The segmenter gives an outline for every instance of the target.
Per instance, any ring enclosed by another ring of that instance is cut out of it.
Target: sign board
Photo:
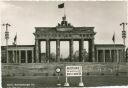
[[[82,76],[82,66],[66,66],[66,76]]]

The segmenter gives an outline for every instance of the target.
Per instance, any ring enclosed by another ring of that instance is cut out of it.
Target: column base
[[[61,86],[60,82],[59,84],[58,82],[57,86]]]
[[[67,82],[65,82],[64,86],[68,87],[69,85],[69,83]]]
[[[79,85],[81,87],[85,86],[84,85],[83,82],[80,82]]]

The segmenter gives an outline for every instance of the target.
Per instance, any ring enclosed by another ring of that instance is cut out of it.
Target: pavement
[[[65,81],[65,76],[61,76],[59,79],[59,82],[57,76],[16,76],[14,77],[2,77],[2,84],[3,88],[15,88],[13,87],[20,88],[57,88],[55,87],[62,88],[66,88],[68,87],[64,87],[65,82],[66,80]],[[94,87],[111,86],[127,86],[128,84],[128,76],[124,76],[108,75],[93,76],[89,75],[91,76],[83,76],[83,80],[84,86],[83,88]],[[67,88],[79,88],[80,77],[70,77],[68,78],[68,82],[70,86],[70,87]],[[58,83],[62,84],[60,85],[62,86],[57,86]],[[82,88],[81,86],[80,88]]]

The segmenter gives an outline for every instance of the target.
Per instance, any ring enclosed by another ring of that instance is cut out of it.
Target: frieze
[[[41,34],[43,35],[39,35],[35,38],[38,39],[49,39],[47,38],[52,39],[82,39],[80,38],[89,39],[93,39],[94,37],[94,35],[90,34]]]
[[[57,31],[72,31],[74,29],[71,27],[57,27],[57,29],[56,27]]]

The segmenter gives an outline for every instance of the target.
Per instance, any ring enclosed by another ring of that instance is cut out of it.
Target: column
[[[73,39],[71,39],[70,42],[70,48],[69,46],[70,50],[70,62],[74,61],[73,60]]]
[[[83,44],[84,40],[85,39],[81,39],[79,42],[79,62],[82,62],[84,58],[83,55],[84,57],[83,53],[84,55],[83,51],[84,47],[84,42]]]
[[[34,51],[32,49],[32,63],[34,63]]]
[[[117,64],[119,61],[119,50],[118,49],[116,50],[117,54]]]
[[[92,40],[89,40],[89,62],[95,62],[95,56],[94,43],[94,39],[90,39]]]
[[[15,63],[15,57],[14,50],[12,50],[13,54],[13,63]]]
[[[60,62],[60,40],[56,40],[56,58],[57,62]]]
[[[17,53],[18,53],[16,48],[16,62],[17,64],[18,62],[18,54]]]
[[[36,63],[39,63],[39,42],[36,38],[35,43],[35,57]]]
[[[103,62],[105,62],[105,50],[103,50]]]
[[[26,57],[25,62],[28,63],[27,51],[26,49],[25,54],[25,59]]]
[[[95,55],[94,44],[94,39],[92,39],[92,59],[94,63],[95,61]]]
[[[46,58],[49,63],[50,57],[50,40],[48,38],[46,41]]]
[[[110,54],[110,57],[109,58],[111,63],[112,59],[111,50],[109,50]]]
[[[124,62],[124,49],[122,49],[122,55],[121,62]]]
[[[21,63],[21,51],[19,49],[19,63]]]
[[[41,61],[41,42],[39,40],[39,45],[38,43],[39,49],[39,64]]]
[[[98,61],[98,51],[100,50],[97,50],[97,63]]]

